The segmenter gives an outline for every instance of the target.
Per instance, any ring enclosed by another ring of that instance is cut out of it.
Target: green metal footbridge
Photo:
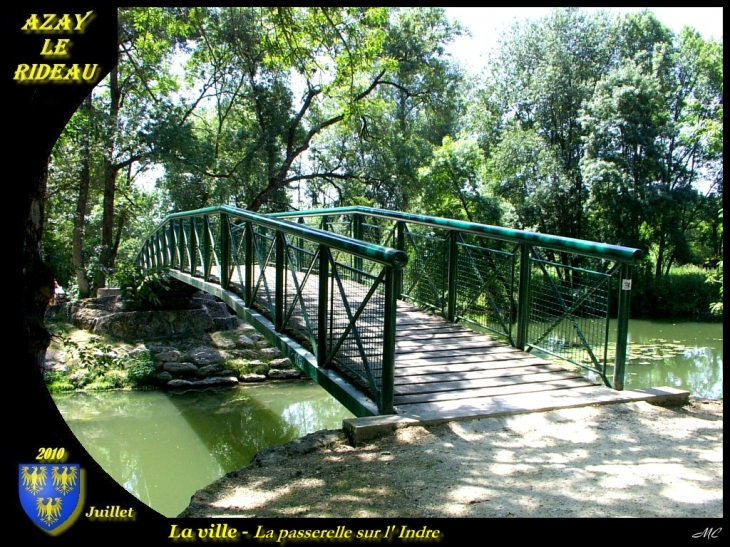
[[[264,215],[225,205],[169,215],[147,239],[136,260],[144,268],[168,266],[173,277],[219,297],[357,416],[385,414],[458,416],[478,415],[481,410],[556,405],[555,400],[606,402],[624,389],[632,266],[643,255],[641,250],[499,227],[365,207],[349,207]]]

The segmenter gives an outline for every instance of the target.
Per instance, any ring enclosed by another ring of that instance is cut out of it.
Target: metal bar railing
[[[137,256],[136,262],[145,268],[165,266],[184,272],[187,264],[191,277],[218,284],[222,288],[239,294],[247,308],[256,308],[269,317],[277,333],[287,333],[299,340],[314,354],[317,365],[323,369],[333,369],[345,376],[373,401],[381,414],[393,413],[395,338],[396,275],[407,263],[407,255],[403,251],[349,237],[353,233],[361,234],[361,227],[351,227],[338,218],[323,218],[321,224],[327,230],[277,219],[228,206],[219,206],[169,215],[145,241]]]
[[[610,357],[608,351],[609,292],[612,283],[619,286],[617,317],[618,329],[613,360],[613,388],[623,390],[628,332],[628,312],[632,265],[644,255],[639,249],[416,214],[357,206],[272,214],[271,218],[297,217],[302,224],[309,217],[320,217],[321,226],[340,226],[349,218],[351,234],[364,239],[366,234],[395,230],[395,247],[409,255],[408,267],[394,272],[394,291],[397,296],[438,310],[450,321],[464,321],[505,338],[510,344],[526,351],[535,350],[570,362],[598,374],[607,385],[611,385],[607,373]],[[375,222],[385,222],[382,229]]]

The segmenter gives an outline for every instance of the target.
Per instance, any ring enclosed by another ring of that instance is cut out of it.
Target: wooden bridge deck
[[[422,422],[481,417],[649,399],[648,394],[630,391],[617,391],[585,378],[580,368],[568,369],[504,343],[399,300],[397,309],[394,384],[394,409],[397,415]],[[307,309],[313,310],[317,307],[316,275],[312,275],[302,294]],[[359,304],[357,284],[347,281],[344,286],[353,308]],[[267,283],[272,287],[275,281],[273,268],[266,268]],[[287,278],[288,289],[292,295],[296,288]],[[297,274],[300,283],[304,274]]]
[[[580,370],[569,370],[541,358],[519,350],[483,334],[477,333],[459,324],[452,323],[407,304],[398,302],[395,372],[395,409],[397,414],[418,419],[434,420],[516,413],[559,408],[635,400],[646,397],[632,392],[619,392],[585,378]]]

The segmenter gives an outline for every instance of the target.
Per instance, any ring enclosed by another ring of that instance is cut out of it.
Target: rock
[[[167,351],[173,351],[177,348],[170,346],[164,342],[152,341],[145,344],[147,350],[151,351],[154,355],[160,353]]]
[[[188,380],[176,379],[168,382],[166,383],[167,387],[174,388],[191,387],[193,386],[193,382]]]
[[[252,348],[255,346],[255,342],[252,339],[245,335],[241,335],[238,337],[237,344],[235,344],[239,347],[246,348]]]
[[[169,382],[173,378],[171,374],[168,372],[161,372],[155,376],[157,380],[164,383],[165,382]]]
[[[150,351],[149,349],[143,346],[137,346],[132,349],[127,353],[127,357],[132,358],[140,354]]]
[[[277,348],[264,348],[259,351],[259,352],[262,357],[269,359],[276,358],[280,356],[281,356],[281,351]]]
[[[172,374],[185,375],[193,375],[198,371],[198,367],[192,363],[180,363],[170,362],[163,365],[163,370],[168,372]]]
[[[293,365],[289,358],[283,357],[284,358],[279,358],[271,360],[268,364],[273,368],[291,368]]]
[[[98,288],[97,291],[97,298],[108,297],[115,297],[121,295],[121,288]]]
[[[206,387],[211,386],[231,386],[239,384],[238,378],[231,376],[225,377],[210,377],[198,382],[195,382],[195,384]]]
[[[248,360],[256,359],[260,356],[256,350],[250,349],[252,350],[231,350],[230,354],[232,354],[234,358],[240,358]]]
[[[189,353],[191,360],[197,365],[204,366],[223,363],[224,357],[215,349],[205,346],[200,346],[191,350]]]
[[[196,375],[202,377],[221,375],[229,375],[231,372],[229,368],[223,365],[208,365],[200,368],[196,371]]]
[[[185,355],[180,351],[173,348],[167,350],[159,353],[154,356],[158,361],[179,363],[184,361]]]
[[[214,332],[210,334],[212,345],[217,348],[222,349],[236,349],[236,342],[219,332]]]
[[[94,333],[107,333],[123,339],[143,338],[141,339],[175,335],[187,335],[198,332],[204,332],[213,328],[213,319],[202,309],[197,310],[155,311],[141,311],[114,313],[96,317],[93,328]]]
[[[53,351],[49,349],[46,353],[46,366],[57,363],[64,363],[66,359],[65,354],[61,352]]]
[[[240,381],[248,383],[251,382],[262,382],[266,380],[268,378],[264,375],[256,374],[247,374],[239,377]]]
[[[271,369],[268,373],[268,377],[272,379],[293,379],[301,377],[301,371],[292,369],[288,370],[276,369]]]

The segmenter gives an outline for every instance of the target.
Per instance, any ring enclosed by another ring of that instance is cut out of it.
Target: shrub
[[[135,354],[132,358],[128,358],[126,374],[127,380],[132,387],[137,387],[150,385],[154,383],[154,376],[156,371],[154,358],[150,352],[146,351]]]
[[[113,389],[115,389],[126,387],[128,377],[126,372],[121,370],[108,370],[103,376],[102,382],[107,382]]]
[[[708,284],[706,280],[709,273],[706,269],[692,265],[685,265],[671,269],[669,275],[654,279],[650,272],[639,270],[635,275],[631,297],[631,317],[640,318],[674,319],[679,318],[696,318],[708,312],[712,303],[719,299],[719,287],[715,284]]]
[[[114,282],[119,286],[126,306],[131,310],[146,310],[157,309],[162,306],[160,296],[170,290],[169,268],[161,267],[144,270],[138,266],[124,265],[117,269],[114,275]]]

